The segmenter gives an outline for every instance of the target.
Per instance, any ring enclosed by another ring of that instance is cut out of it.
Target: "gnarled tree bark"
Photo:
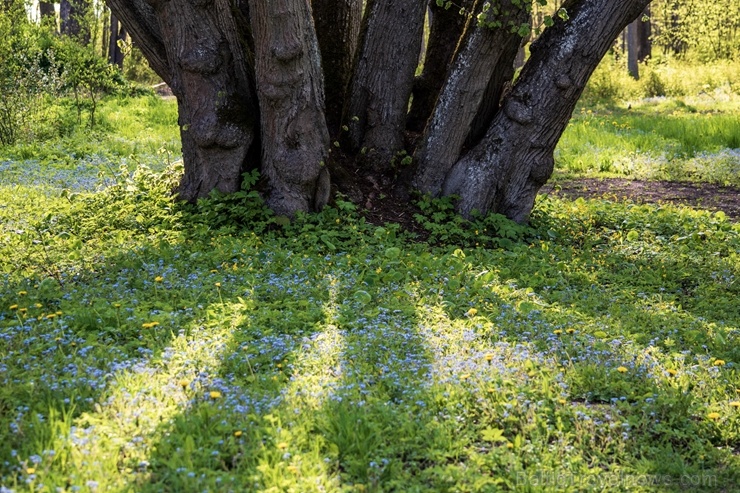
[[[255,62],[257,86],[262,119],[261,124],[263,147],[263,172],[268,179],[270,191],[267,203],[276,213],[293,216],[294,212],[321,209],[328,200],[329,175],[325,163],[329,145],[329,137],[323,113],[323,92],[320,56],[309,5],[306,0],[254,0],[249,4],[255,43]]]
[[[528,20],[526,9],[515,6],[507,0],[502,8],[510,12],[509,16],[498,19],[503,24],[496,29],[481,26],[475,16],[471,18],[452,64],[432,115],[428,122],[415,155],[418,167],[413,183],[420,191],[435,196],[440,195],[445,177],[459,158],[465,143],[478,139],[497,110],[504,83],[510,81],[513,74],[513,63],[521,38],[516,32],[512,33],[511,24],[518,25]],[[479,14],[485,2],[479,1],[476,5],[475,15]]]
[[[387,168],[397,153],[403,149],[403,137],[409,101],[421,46],[421,41],[427,0],[368,0],[361,30],[358,52],[343,119],[348,127],[348,143],[352,153],[363,149],[367,152],[365,162],[372,168],[381,170]]]
[[[422,131],[434,108],[436,100],[445,81],[445,77],[459,41],[469,17],[472,13],[474,0],[463,0],[453,7],[447,8],[438,6],[435,0],[430,0],[429,7],[431,18],[429,37],[424,59],[424,66],[421,75],[414,80],[413,97],[407,120],[407,129],[415,132]]]
[[[554,149],[571,116],[576,103],[588,79],[619,33],[642,12],[650,0],[582,0],[569,3],[570,20],[564,21],[559,19],[531,45],[531,56],[513,89],[503,100],[502,109],[496,116],[481,142],[454,165],[445,178],[443,195],[460,195],[458,210],[468,216],[475,210],[484,213],[497,211],[518,222],[525,222],[532,210],[537,192],[552,174],[554,164],[553,155]]]
[[[339,130],[346,91],[349,82],[362,19],[363,0],[312,0],[313,19],[320,50],[324,79],[325,103],[325,114],[327,125],[332,135],[336,135]]]

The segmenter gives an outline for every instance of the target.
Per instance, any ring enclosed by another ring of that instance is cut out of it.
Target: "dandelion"
[[[161,276],[157,276],[154,278],[154,282],[161,283],[163,281],[163,277]]]
[[[46,316],[47,319],[52,319],[56,317],[57,316],[56,313],[51,313],[47,315]]]
[[[222,397],[222,393],[218,391],[212,391],[209,393],[209,397],[214,400],[218,399]]]
[[[725,361],[721,359],[718,359],[713,362],[714,366],[722,366],[726,364],[726,362]]]
[[[142,328],[148,329],[159,325],[159,322],[154,321],[154,322],[143,323],[142,326]]]
[[[621,373],[625,373],[629,370],[626,367],[622,366],[621,366],[617,368],[617,371]]]
[[[740,408],[740,401],[733,401],[729,403],[730,406],[734,408]]]
[[[122,307],[121,303],[113,303],[113,307],[117,309]]]
[[[16,304],[9,306],[10,311],[11,310],[17,310],[19,306]]]
[[[286,442],[281,442],[277,444],[277,448],[281,449],[279,450],[284,450],[288,448],[288,443]]]
[[[29,475],[35,474],[36,471],[35,468],[31,467],[29,467],[26,469],[26,473]]]
[[[708,414],[707,417],[712,420],[716,420],[720,418],[721,417],[720,413],[716,412],[712,412]]]
[[[241,437],[243,434],[244,433],[240,430],[238,430],[234,432],[234,436],[237,438]]]
[[[563,330],[559,329],[553,331],[553,334],[557,335],[561,335],[563,332]]]
[[[491,353],[487,353],[485,356],[485,360],[488,362],[492,361],[493,357],[493,354]]]
[[[18,312],[25,315],[27,312],[27,308],[23,307],[24,308],[20,308],[19,307]]]
[[[667,369],[666,371],[669,375],[669,376],[673,377],[677,375],[677,370],[673,369]]]
[[[181,379],[178,383],[180,387],[185,388],[190,384],[189,380],[185,379]]]
[[[571,328],[570,328],[565,331],[569,334],[571,334],[575,333],[575,329]]]
[[[27,291],[19,291],[18,294],[19,296],[23,296],[27,295]]]
[[[567,401],[565,399],[561,398],[559,398],[558,401],[560,404],[566,404]]]
[[[475,316],[477,313],[478,312],[476,308],[470,308],[465,314],[466,316],[471,317]]]
[[[221,287],[221,283],[220,282],[216,282],[215,285],[218,289],[219,288]]]
[[[35,305],[33,305],[37,308],[41,308],[44,306],[40,303],[35,303]]]

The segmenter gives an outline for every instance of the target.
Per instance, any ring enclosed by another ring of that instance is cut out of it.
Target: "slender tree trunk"
[[[511,9],[511,17],[503,21],[503,26],[495,29],[481,26],[475,16],[471,18],[433,113],[425,129],[420,146],[415,155],[418,166],[414,183],[420,191],[436,196],[440,194],[445,177],[459,157],[466,142],[480,137],[480,129],[485,130],[498,109],[499,101],[505,82],[510,81],[513,74],[513,61],[522,38],[508,27],[509,20],[517,25],[527,21],[528,15],[524,9],[517,8],[509,2],[504,8]],[[484,2],[477,2],[476,15],[480,12]]]
[[[255,46],[255,69],[261,116],[261,128],[263,139],[263,174],[267,177],[270,191],[267,203],[276,213],[292,216],[295,212],[319,209],[325,205],[328,199],[329,177],[325,162],[329,146],[329,137],[323,113],[323,92],[320,57],[308,0],[251,0],[250,8]]]
[[[629,24],[626,31],[627,43],[627,62],[629,75],[636,80],[639,80],[638,49],[638,27],[639,19]]]
[[[90,42],[90,32],[86,17],[90,11],[91,5],[90,0],[61,0],[60,5],[60,32],[64,35],[72,37],[78,40],[81,44],[86,45]]]
[[[436,100],[444,83],[446,73],[449,67],[468,18],[468,14],[472,9],[474,0],[464,0],[457,6],[447,9],[437,6],[435,0],[430,1],[431,22],[428,43],[425,55],[423,73],[414,81],[413,98],[407,121],[407,129],[413,131],[421,131],[432,113]]]
[[[48,24],[52,26],[56,32],[56,14],[54,4],[52,1],[43,0],[39,1],[39,5],[40,19],[42,24]]]
[[[650,10],[650,6],[648,5],[640,17],[645,17],[645,20],[640,19],[637,23],[637,31],[636,35],[637,41],[637,57],[638,61],[643,62],[651,56],[652,48]]]
[[[364,162],[368,167],[378,170],[386,169],[398,152],[403,149],[403,137],[409,101],[420,50],[427,0],[368,0],[362,26],[356,61],[349,92],[349,100],[344,112],[344,119],[349,129],[347,141],[352,152],[366,151]]]
[[[118,44],[118,42],[121,38],[119,34],[119,23],[117,18],[113,12],[111,12],[110,19],[110,28],[108,48],[108,60],[111,65],[118,65],[121,69],[123,65],[123,58],[121,50]]]
[[[350,77],[359,35],[363,6],[362,0],[312,0],[312,7],[316,33],[320,49],[324,79],[325,101],[325,114],[328,127],[332,135],[337,135],[340,125],[345,96]]]
[[[469,216],[473,211],[501,213],[518,222],[525,222],[529,217],[537,192],[552,174],[554,164],[553,151],[571,116],[573,110],[586,82],[619,33],[643,11],[649,0],[581,0],[570,11],[570,19],[565,22],[558,19],[531,47],[531,56],[513,89],[504,99],[501,111],[497,114],[482,141],[457,162],[445,179],[442,193],[459,195],[458,211]]]

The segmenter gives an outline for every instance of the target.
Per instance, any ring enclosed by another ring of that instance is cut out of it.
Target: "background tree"
[[[461,7],[439,0],[432,5],[432,25],[438,22],[425,54],[435,70],[446,69],[441,83],[430,85],[415,80],[428,5],[427,0],[367,0],[358,33],[359,2],[343,0],[310,3],[306,0],[216,0],[209,2],[190,0],[108,0],[109,6],[144,52],[153,69],[169,84],[178,101],[185,171],[179,190],[181,198],[191,201],[217,190],[228,193],[239,189],[242,172],[252,169],[262,170],[268,203],[282,215],[321,208],[327,200],[329,171],[343,183],[349,177],[370,182],[386,191],[412,183],[425,194],[459,196],[458,208],[463,214],[499,212],[517,221],[526,221],[538,190],[553,173],[553,152],[587,80],[618,34],[643,11],[650,0],[572,0],[564,3],[557,16],[542,18],[546,29],[531,45],[531,56],[514,82],[513,62],[522,39],[532,33],[532,3],[524,0],[472,1]],[[340,137],[343,147],[329,154],[329,130],[336,127],[339,103],[343,106]],[[346,40],[346,46],[334,53],[331,44],[320,40]],[[337,21],[326,21],[331,8],[342,10]],[[349,54],[356,45],[351,71],[347,73]],[[455,10],[466,22],[445,13],[444,8]],[[410,130],[422,130],[420,138],[412,140]],[[409,116],[409,102],[417,99],[417,105]],[[323,78],[332,86],[324,95]]]

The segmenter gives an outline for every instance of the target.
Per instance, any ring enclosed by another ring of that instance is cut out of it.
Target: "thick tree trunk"
[[[433,110],[437,98],[444,83],[446,74],[469,16],[460,10],[472,11],[474,0],[462,0],[459,5],[448,9],[437,6],[435,0],[431,0],[429,4],[432,13],[429,37],[424,60],[424,67],[421,75],[415,79],[413,90],[413,98],[407,121],[407,129],[415,132],[422,131]]]
[[[445,195],[457,194],[461,197],[457,210],[469,216],[473,211],[501,213],[518,222],[525,222],[529,217],[537,192],[552,174],[554,164],[553,151],[571,116],[573,110],[586,82],[619,33],[643,11],[649,0],[580,0],[570,10],[570,19],[566,21],[557,20],[531,47],[531,56],[511,92],[504,98],[501,111],[497,114],[482,141],[458,162],[446,177],[442,190]]]
[[[254,0],[249,4],[255,45],[255,68],[261,116],[261,128],[263,140],[263,159],[262,172],[267,177],[270,189],[267,203],[276,213],[292,216],[295,212],[319,209],[325,205],[328,199],[329,177],[325,162],[329,146],[329,137],[323,113],[323,93],[320,57],[308,0]]]
[[[108,4],[142,50],[153,68],[168,84],[177,98],[183,157],[185,171],[179,189],[181,199],[192,200],[206,196],[213,190],[228,193],[240,190],[242,173],[250,166],[247,162],[248,155],[257,159],[255,130],[258,114],[255,92],[248,63],[248,49],[238,36],[246,31],[239,24],[240,11],[233,10],[229,0],[217,0],[211,2],[180,0],[108,0]]]
[[[346,91],[352,71],[352,66],[359,35],[363,6],[362,0],[312,0],[312,5],[314,24],[320,50],[324,79],[325,101],[325,114],[328,127],[332,135],[336,135],[339,130]]]
[[[349,100],[344,112],[344,120],[349,128],[347,141],[352,152],[356,152],[362,149],[366,150],[365,163],[378,170],[387,168],[397,153],[403,149],[403,136],[411,91],[420,50],[427,0],[368,0],[362,26],[356,61],[349,92]]]
[[[505,81],[510,81],[513,74],[513,62],[522,37],[508,27],[510,21],[518,25],[528,20],[528,12],[509,3],[504,7],[512,13],[510,18],[503,20],[502,27],[493,29],[481,26],[475,17],[471,18],[433,113],[425,129],[419,148],[415,154],[417,169],[414,184],[420,191],[436,196],[440,194],[445,177],[458,159],[466,142],[478,140],[498,109],[499,102]],[[483,2],[479,2],[476,8],[476,15],[480,12]]]

